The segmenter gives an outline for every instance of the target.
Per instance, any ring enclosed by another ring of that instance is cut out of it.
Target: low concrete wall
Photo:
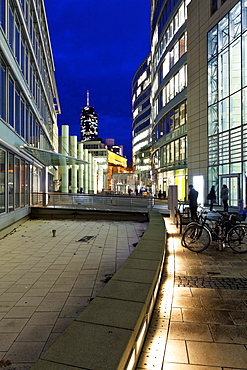
[[[149,211],[149,225],[137,246],[121,267],[96,297],[74,321],[67,329],[30,369],[35,370],[63,370],[74,369],[111,370],[134,369],[137,362],[149,323],[157,295],[165,258],[166,240],[165,224],[161,215],[155,211]]]
[[[29,218],[30,211],[30,207],[25,207],[17,209],[13,212],[8,213],[4,214],[1,214],[0,233],[0,238],[1,236],[2,235],[6,235],[9,231],[7,230],[12,230],[20,225],[24,222]]]
[[[31,218],[54,219],[91,219],[89,220],[95,219],[99,220],[128,221],[134,221],[143,222],[148,221],[148,211],[146,212],[131,210],[133,211],[127,210],[94,210],[90,209],[86,210],[80,209],[63,208],[63,207],[59,208],[37,207],[32,207],[30,216]]]

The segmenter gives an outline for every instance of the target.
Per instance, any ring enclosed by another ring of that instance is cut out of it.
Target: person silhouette
[[[195,190],[193,186],[194,185],[189,185],[189,195],[188,193],[189,204],[191,216],[192,219],[195,220],[197,219],[197,205],[198,191]]]
[[[221,192],[221,197],[223,202],[224,208],[224,212],[228,212],[228,203],[229,195],[229,191],[227,187],[228,186],[224,184],[222,187]]]

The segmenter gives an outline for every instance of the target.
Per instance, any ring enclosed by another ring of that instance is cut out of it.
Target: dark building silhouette
[[[87,91],[87,106],[83,108],[82,109],[80,117],[80,125],[81,137],[81,141],[88,141],[97,140],[98,138],[98,116],[99,115],[94,112],[94,107],[89,106],[89,91]]]

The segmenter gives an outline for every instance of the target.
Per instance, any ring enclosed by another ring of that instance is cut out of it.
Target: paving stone
[[[4,313],[7,312],[14,306],[15,302],[11,301],[12,302],[2,301],[1,300],[0,307],[0,313]]]
[[[18,335],[18,333],[0,333],[0,353],[6,351],[8,351],[12,344],[14,342]]]
[[[231,367],[240,368],[246,368],[247,360],[247,353],[246,349],[244,345],[238,345],[222,343],[213,343],[201,342],[187,341],[187,346],[189,359],[189,363],[194,364],[212,366]]]
[[[177,322],[172,322],[170,323],[169,334],[169,340],[179,339],[180,340],[187,340],[208,341],[212,341],[212,337],[210,333],[209,329],[207,325],[203,323],[199,323]]]
[[[219,325],[209,324],[210,328],[213,338],[215,342],[231,343],[242,344],[246,344],[247,340],[247,323],[246,321],[246,325],[237,326],[229,325]]]
[[[8,311],[4,317],[5,318],[30,318],[34,312],[36,308],[31,306],[32,307],[28,306],[25,307],[21,306],[16,306],[12,308]]]
[[[182,311],[182,316],[184,321],[189,322],[213,323],[220,324],[225,324],[232,325],[234,324],[233,320],[231,316],[228,312],[224,311],[217,310],[195,309],[191,309],[183,308]]]
[[[32,370],[48,370],[46,369],[53,370],[79,370],[83,369],[81,367],[77,367],[66,365],[55,363],[54,363],[50,361],[39,360],[34,366],[33,364]],[[19,369],[17,370],[23,370],[21,369],[17,368]],[[27,369],[22,369],[25,370]]]
[[[185,341],[181,340],[168,340],[167,343],[164,360],[166,362],[186,363],[190,362],[188,360],[188,359]]]
[[[182,313],[182,309],[180,308],[172,308],[171,315],[171,321],[181,321],[183,320]]]
[[[0,333],[18,333],[22,330],[26,323],[27,323],[28,319],[21,318],[19,319],[8,319],[3,318],[0,322]]]
[[[246,325],[247,321],[247,312],[235,311],[230,311],[229,313],[229,317],[230,316],[232,320],[235,325]]]
[[[204,366],[185,364],[178,364],[165,362],[163,368],[163,370],[222,370],[222,368],[221,367],[209,366]],[[231,370],[229,367],[227,370]],[[234,370],[233,368],[232,370]],[[236,368],[235,370],[237,370]]]
[[[47,311],[49,312],[35,312],[27,323],[27,325],[46,325],[44,326],[50,325],[54,325],[58,317],[59,313],[60,312],[53,312]]]
[[[247,311],[247,307],[242,300],[232,299],[228,299],[212,298],[208,299],[208,298],[201,297],[201,301],[204,308],[207,309],[216,309],[221,310],[232,311],[236,310],[239,311]]]
[[[179,296],[175,297],[174,296],[173,307],[189,307],[193,308],[198,307],[202,307],[200,300],[196,297],[177,297]]]
[[[15,342],[7,352],[5,356],[6,359],[11,359],[11,362],[25,362],[32,363],[38,360],[38,359],[45,344],[45,342]]]
[[[18,336],[16,340],[17,341],[28,341],[26,342],[33,341],[39,341],[43,342],[47,341],[48,338],[53,327],[54,326],[46,326],[44,325],[40,326],[37,325],[33,326],[25,326],[21,332]]]

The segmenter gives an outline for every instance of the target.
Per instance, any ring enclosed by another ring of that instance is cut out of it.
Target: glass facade
[[[1,170],[0,175],[0,213],[11,212],[21,207],[29,206],[30,204],[29,178],[30,172],[30,166],[28,162],[15,155],[9,151],[4,149],[0,147],[0,166]]]
[[[18,210],[21,218],[28,213],[28,207],[30,203],[30,191],[41,191],[41,183],[45,184],[45,179],[41,180],[41,163],[34,157],[30,160],[30,155],[26,155],[19,149],[24,145],[28,147],[35,147],[46,150],[57,151],[58,144],[57,129],[57,113],[59,113],[59,104],[54,74],[54,67],[44,4],[43,0],[0,0],[0,7],[0,169],[0,212],[3,216],[5,225],[2,221],[0,227],[7,226],[8,214]],[[50,174],[54,174],[54,169],[49,169]],[[9,215],[9,220],[13,220],[13,216]]]
[[[156,194],[160,190],[164,193],[168,194],[169,185],[178,185],[178,198],[184,200],[186,193],[187,163],[187,102],[186,98],[187,80],[187,32],[186,27],[187,11],[187,7],[190,1],[157,1],[152,3],[151,36],[152,73],[151,92],[151,116],[152,138],[152,176],[154,191]]]
[[[5,211],[5,205],[6,207],[5,200],[5,194],[6,180],[5,182],[6,174],[6,152],[0,148],[0,169],[1,167],[0,176],[0,213],[6,212]]]
[[[151,107],[150,103],[151,83],[151,72],[150,68],[151,58],[149,54],[135,74],[132,83],[132,137],[133,159],[133,165],[134,171],[137,175],[136,179],[135,188],[139,191],[141,187],[147,188],[148,192],[151,190],[150,173],[151,169],[150,160],[151,134],[150,123]]]
[[[224,183],[229,187],[230,199],[230,205],[237,206],[239,199],[244,199],[246,204],[246,163],[247,121],[246,117],[247,61],[247,26],[246,22],[247,6],[245,1],[239,1],[224,17],[217,25],[208,32],[208,166],[208,182],[209,186],[213,184],[217,186],[217,194]]]

